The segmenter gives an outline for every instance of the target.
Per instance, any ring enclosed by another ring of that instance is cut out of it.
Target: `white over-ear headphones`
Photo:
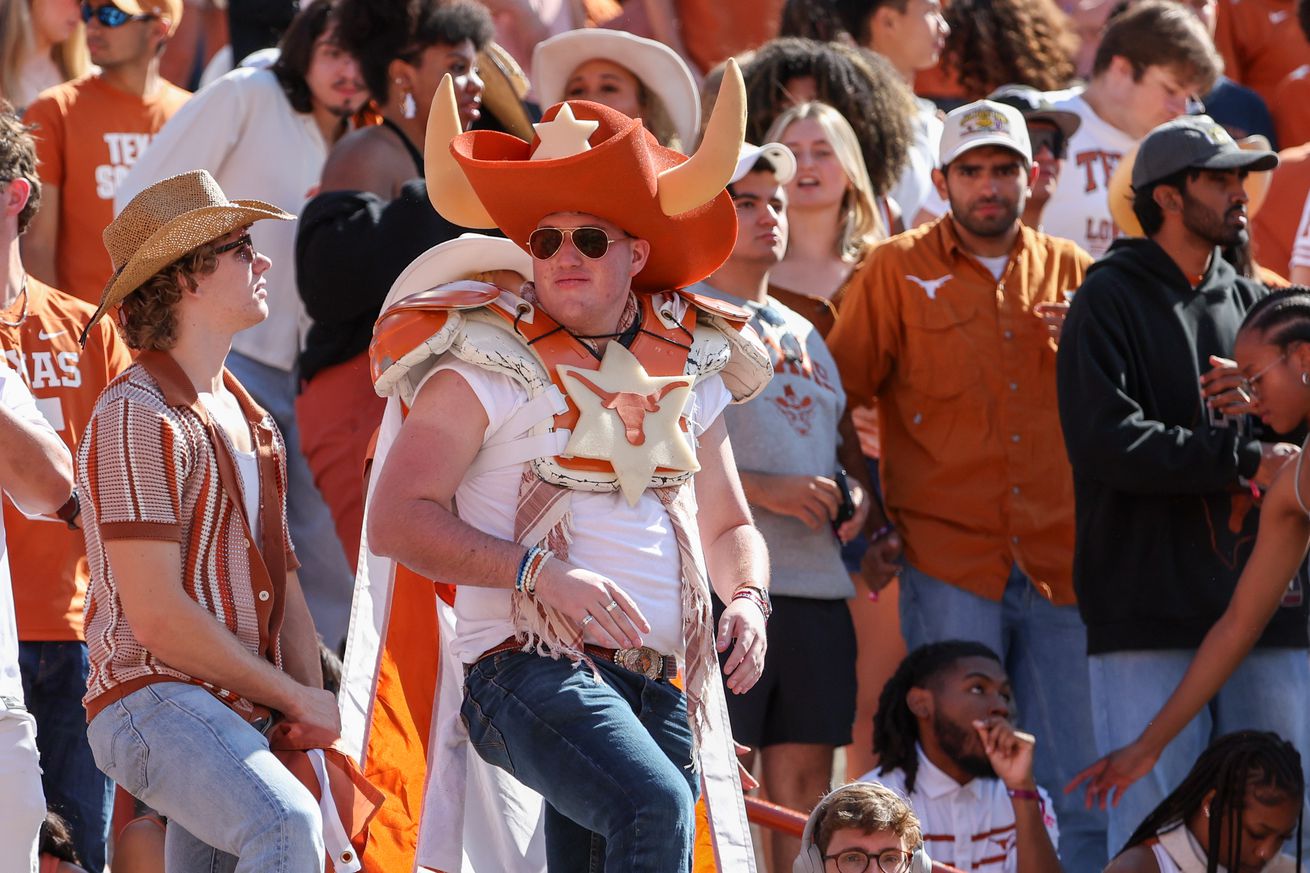
[[[814,833],[817,823],[821,821],[831,803],[843,792],[859,783],[850,783],[830,791],[816,806],[806,823],[801,838],[801,849],[793,865],[793,873],[824,873],[824,861],[821,850],[814,842]],[[922,844],[912,855],[908,873],[932,873],[932,863]],[[881,873],[876,869],[871,869],[865,873]]]

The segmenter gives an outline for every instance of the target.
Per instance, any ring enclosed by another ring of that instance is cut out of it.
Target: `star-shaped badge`
[[[565,102],[553,121],[536,123],[533,126],[539,140],[537,147],[531,155],[531,160],[547,160],[578,155],[590,149],[589,138],[599,127],[599,121],[588,121],[576,119],[570,105]]]
[[[621,490],[630,505],[636,505],[657,466],[691,473],[700,469],[688,435],[681,430],[679,421],[691,396],[692,376],[651,377],[638,359],[618,342],[610,342],[598,370],[587,370],[561,365],[558,369],[567,394],[581,414],[565,448],[565,455],[609,461],[615,470]]]

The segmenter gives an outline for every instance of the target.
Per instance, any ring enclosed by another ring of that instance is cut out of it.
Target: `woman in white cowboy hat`
[[[700,98],[692,73],[679,55],[662,43],[617,30],[589,29],[566,32],[537,44],[532,63],[534,85],[541,105],[546,108],[560,101],[582,99],[604,104],[633,118],[640,118],[662,146],[691,150],[700,124]]]
[[[334,696],[323,689],[316,634],[295,570],[298,564],[286,530],[286,461],[284,444],[273,420],[224,367],[234,335],[268,318],[264,278],[271,261],[254,250],[248,231],[254,221],[294,217],[260,200],[229,201],[209,173],[200,170],[164,179],[135,196],[103,234],[115,270],[91,324],[117,305],[122,333],[140,356],[101,395],[84,432],[77,463],[91,578],[87,595],[90,670],[87,695],[88,743],[105,773],[169,819],[165,866],[172,871],[240,861],[237,869],[322,873],[324,840],[320,804],[271,752],[265,735],[275,712],[313,732],[313,744],[333,742],[341,729]]]

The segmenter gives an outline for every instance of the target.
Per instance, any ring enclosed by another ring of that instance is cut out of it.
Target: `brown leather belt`
[[[602,659],[619,667],[644,676],[648,679],[655,680],[662,679],[671,680],[677,675],[677,661],[674,655],[662,655],[656,650],[646,647],[612,649],[585,643],[583,650],[592,657]],[[501,643],[483,652],[474,663],[496,654],[513,651],[522,651],[523,641],[511,636]]]

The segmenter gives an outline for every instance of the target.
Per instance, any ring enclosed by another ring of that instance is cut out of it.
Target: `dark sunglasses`
[[[132,21],[143,21],[152,19],[156,16],[146,14],[138,15],[133,15],[109,4],[93,7],[88,3],[82,3],[81,8],[81,16],[84,23],[89,23],[94,16],[102,26],[109,28],[116,28]]]
[[[1042,147],[1046,147],[1057,160],[1065,158],[1066,138],[1060,130],[1039,129],[1030,131],[1030,140],[1032,153],[1035,157]]]
[[[237,259],[246,263],[252,263],[254,259],[254,251],[253,242],[249,234],[244,234],[232,242],[214,248],[214,254],[219,255],[235,250]]]
[[[545,227],[534,230],[530,235],[528,241],[529,250],[535,259],[547,260],[553,257],[560,249],[566,236],[570,238],[578,252],[589,259],[602,259],[606,254],[610,244],[628,238],[610,239],[604,229],[597,227],[586,226],[574,228],[561,228]]]

